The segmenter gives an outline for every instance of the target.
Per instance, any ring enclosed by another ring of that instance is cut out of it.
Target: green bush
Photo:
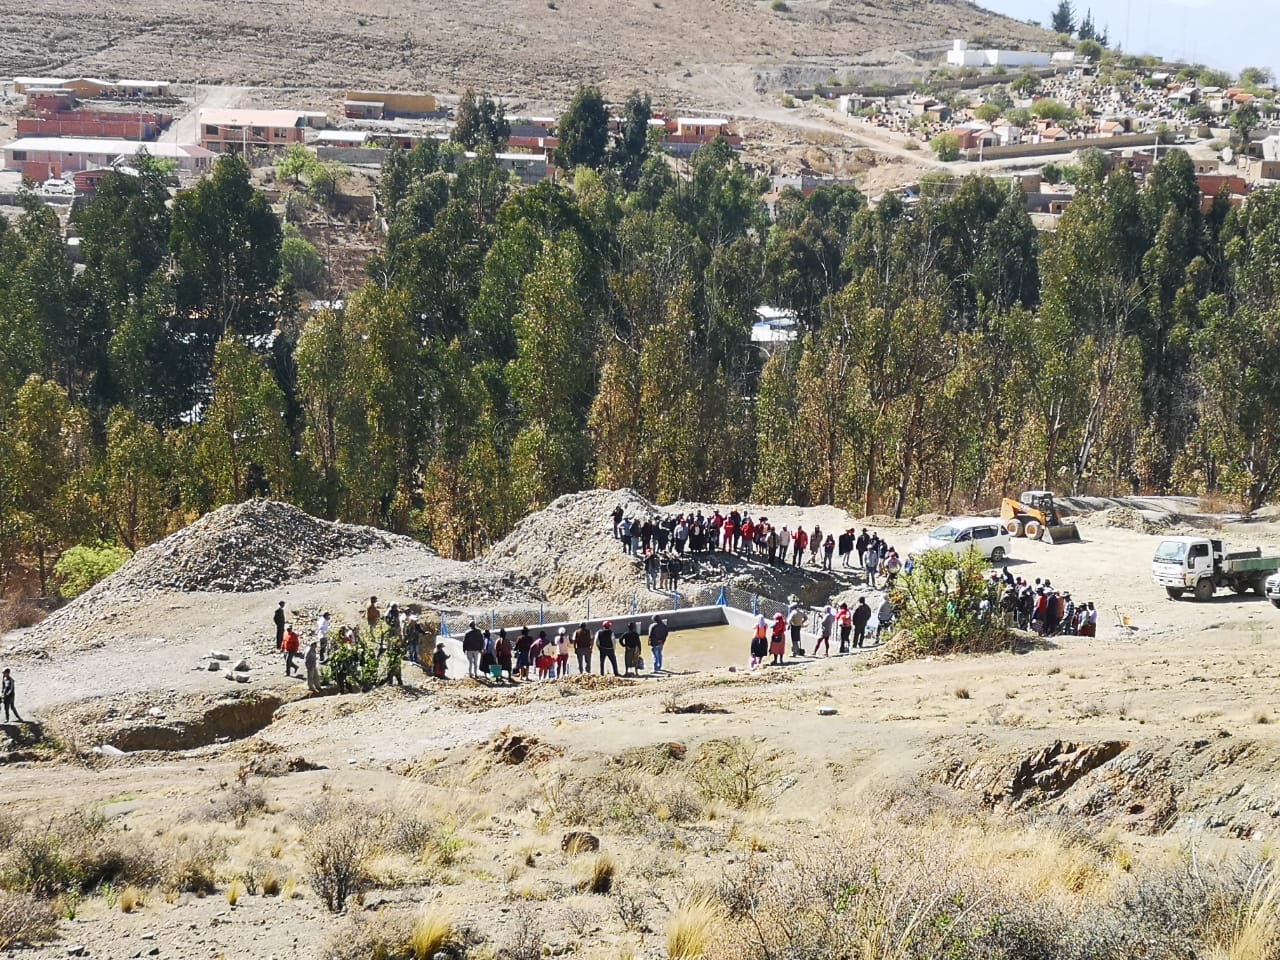
[[[945,551],[931,550],[914,557],[913,570],[900,576],[891,597],[898,615],[899,631],[890,642],[887,653],[891,659],[905,660],[918,657],[959,653],[982,653],[1009,648],[1014,637],[996,612],[999,597],[987,575],[988,565],[984,558],[974,553],[957,556]],[[983,610],[983,600],[990,601],[989,609]]]
[[[315,247],[301,235],[297,228],[286,224],[280,250],[281,278],[292,282],[295,287],[305,290],[313,290],[324,278],[324,262]]]
[[[99,541],[92,544],[83,544],[72,547],[63,553],[55,564],[54,573],[60,594],[67,599],[75,598],[95,584],[113,573],[129,560],[132,554],[127,548]]]
[[[939,160],[946,162],[957,161],[960,156],[960,139],[954,134],[944,133],[932,138],[929,144]]]
[[[790,8],[786,2],[786,0],[772,0],[770,6],[771,10],[781,13],[785,13],[790,11]]]

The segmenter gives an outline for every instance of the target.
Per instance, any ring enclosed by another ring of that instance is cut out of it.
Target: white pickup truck
[[[1196,600],[1209,600],[1218,588],[1229,588],[1239,595],[1251,589],[1260,595],[1264,594],[1268,581],[1280,568],[1280,556],[1264,556],[1260,549],[1232,550],[1220,539],[1196,536],[1174,536],[1162,539],[1155,552],[1152,563],[1152,578],[1155,583],[1164,587],[1170,598],[1178,599],[1190,591]]]
[[[1280,608],[1280,573],[1276,573],[1266,579],[1265,586],[1265,596],[1278,608]]]

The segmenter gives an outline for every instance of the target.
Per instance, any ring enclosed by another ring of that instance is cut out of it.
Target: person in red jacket
[[[785,654],[786,642],[786,622],[783,613],[777,613],[774,618],[770,641],[769,651],[772,657],[771,665],[783,665],[783,658]]]
[[[801,565],[803,561],[803,555],[808,543],[808,534],[804,531],[803,527],[798,527],[793,536],[792,563],[795,565]]]
[[[743,520],[741,544],[745,554],[752,555],[756,528],[754,523],[748,518]]]
[[[300,649],[300,637],[293,629],[291,624],[286,624],[282,644],[282,648],[285,654],[285,676],[292,676],[296,666],[294,659]]]
[[[723,549],[727,552],[732,552],[734,537],[736,530],[736,526],[732,519],[728,517],[723,524]]]

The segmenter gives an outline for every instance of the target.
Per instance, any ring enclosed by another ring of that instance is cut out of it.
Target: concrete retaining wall
[[[972,148],[961,152],[967,161],[976,161],[980,157],[985,161],[992,161],[1001,159],[1065,154],[1084,149],[1095,148],[1107,150],[1129,147],[1154,146],[1158,135],[1151,133],[1138,134],[1127,134],[1113,137],[1079,138],[1049,143],[1021,144],[999,147],[988,147],[982,150]]]

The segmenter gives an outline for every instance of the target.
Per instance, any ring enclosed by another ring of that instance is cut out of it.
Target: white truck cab
[[[1259,594],[1263,594],[1265,581],[1280,568],[1280,556],[1264,556],[1259,548],[1232,551],[1221,539],[1193,535],[1165,537],[1157,546],[1152,563],[1152,581],[1165,588],[1170,598],[1179,599],[1187,592],[1191,592],[1196,600],[1209,600],[1217,588],[1229,588],[1240,595],[1252,589]]]

